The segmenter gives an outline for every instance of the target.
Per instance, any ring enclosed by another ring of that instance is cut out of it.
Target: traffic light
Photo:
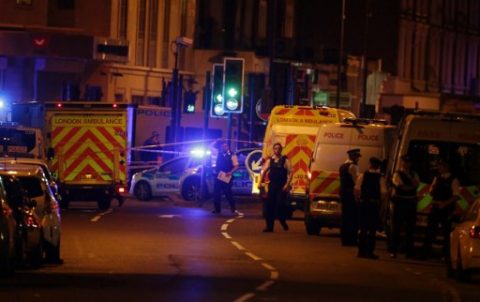
[[[224,58],[224,87],[223,96],[224,98],[223,107],[226,113],[241,113],[243,110],[243,89],[244,67],[244,59],[238,58]]]
[[[210,117],[219,117],[226,118],[227,116],[224,111],[223,102],[224,99],[223,94],[223,80],[224,68],[223,64],[214,64],[213,67],[212,83],[212,87],[211,92],[212,92],[210,104]]]
[[[197,93],[191,90],[189,90],[184,92],[184,101],[183,112],[186,113],[193,113],[195,112],[196,96]]]

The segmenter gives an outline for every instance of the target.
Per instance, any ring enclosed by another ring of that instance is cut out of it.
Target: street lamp
[[[346,0],[342,0],[341,18],[340,29],[340,36],[339,57],[337,69],[337,81],[336,102],[336,108],[340,108],[340,104],[341,82],[341,78],[343,63],[344,41],[344,31],[345,17],[346,19],[345,12]]]
[[[177,37],[173,43],[175,44],[174,57],[175,58],[173,71],[172,72],[172,109],[171,115],[170,136],[169,141],[175,143],[178,141],[178,131],[180,127],[181,113],[181,107],[179,103],[179,87],[178,72],[179,74],[178,65],[178,55],[181,49],[187,47],[191,46],[193,44],[193,40],[189,38],[185,37]]]

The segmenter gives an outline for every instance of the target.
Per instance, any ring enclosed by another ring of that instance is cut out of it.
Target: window
[[[32,4],[33,0],[16,0],[17,7],[18,6],[25,6],[23,7],[29,6],[31,7],[33,3]]]
[[[119,26],[118,33],[119,38],[123,39],[127,39],[127,35],[128,17],[128,0],[120,0],[119,8],[118,25]]]
[[[36,177],[19,177],[21,183],[24,188],[27,189],[27,193],[29,198],[33,198],[43,196],[44,194],[40,179]]]
[[[149,17],[149,31],[148,48],[147,59],[149,67],[156,67],[157,47],[158,23],[159,5],[158,0],[150,0]]]
[[[136,65],[138,65],[143,66],[145,62],[144,61],[145,41],[146,19],[146,0],[139,0],[138,3],[138,20],[137,37],[137,41],[136,46],[137,44],[136,55]]]
[[[161,172],[169,172],[170,175],[179,175],[183,173],[185,169],[187,162],[190,159],[187,157],[183,158],[180,158],[167,163],[159,168],[158,171]]]

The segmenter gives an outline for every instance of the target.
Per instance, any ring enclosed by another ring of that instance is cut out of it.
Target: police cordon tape
[[[185,155],[189,153],[189,151],[176,151],[166,150],[164,149],[175,148],[183,145],[206,144],[201,146],[207,149],[207,148],[213,147],[211,145],[216,142],[221,141],[236,143],[244,143],[259,147],[263,146],[263,142],[252,141],[228,139],[216,139],[214,140],[200,140],[186,141],[175,143],[167,143],[161,144],[149,145],[134,147],[129,148],[129,150],[134,151],[144,152],[161,153],[170,154]],[[163,148],[160,150],[150,150],[158,148]]]

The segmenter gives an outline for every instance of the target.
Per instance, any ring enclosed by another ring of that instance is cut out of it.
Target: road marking
[[[234,245],[234,246],[238,248],[236,249],[243,250],[241,251],[245,250],[245,248],[237,242],[235,241],[231,241],[232,245]]]
[[[275,270],[273,271],[271,271],[270,275],[270,279],[275,280],[277,280],[279,277],[279,272]]]
[[[244,302],[249,300],[253,298],[256,295],[253,293],[247,293],[243,295],[235,300],[233,301],[236,302]]]
[[[167,214],[165,215],[158,215],[159,218],[172,218],[179,217],[179,215]]]
[[[244,253],[255,261],[261,260],[263,259],[250,252],[249,252]]]
[[[262,265],[263,266],[269,270],[271,271],[275,270],[275,268],[267,263],[263,262]]]
[[[279,279],[279,272],[271,265],[265,262],[262,262],[261,265],[265,268],[270,271],[270,278],[256,288],[255,291],[259,292],[260,291],[264,291],[268,290],[270,286],[272,286],[275,282],[275,280]],[[243,213],[237,212],[238,216],[229,220],[225,221],[225,223],[221,225],[221,233],[225,238],[229,240],[234,239],[226,232],[230,224],[234,222],[238,219],[245,217]],[[239,242],[231,240],[231,244],[239,250],[244,252],[245,255],[256,261],[262,260],[262,258],[246,250],[246,248],[242,246]],[[256,292],[249,292],[245,294],[234,300],[236,302],[244,302],[250,300],[256,296]]]
[[[257,291],[264,291],[269,290],[267,289],[275,283],[275,281],[271,280],[269,280],[265,282],[256,288]]]
[[[113,212],[113,209],[110,209],[97,215],[91,219],[91,222],[96,222],[100,220],[102,216],[109,214]]]

